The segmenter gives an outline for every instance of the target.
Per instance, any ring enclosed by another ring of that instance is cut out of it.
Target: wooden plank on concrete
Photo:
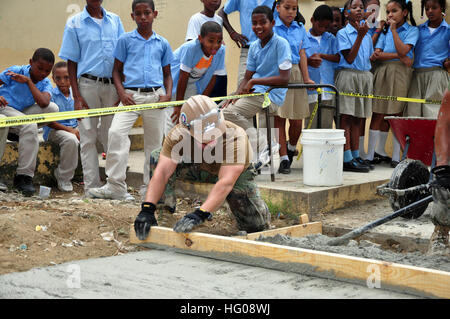
[[[160,227],[152,227],[149,236],[145,241],[141,241],[136,238],[134,230],[130,231],[130,242],[152,247],[174,248],[184,253],[242,263],[251,265],[277,269],[338,280],[348,281],[364,285],[371,283],[376,287],[379,282],[380,289],[388,289],[421,296],[446,298],[450,298],[450,273],[441,271],[368,259],[353,257],[331,253],[284,246],[274,244],[200,233],[179,234],[168,228]]]
[[[255,240],[261,236],[272,237],[278,234],[286,235],[292,237],[303,237],[312,234],[322,234],[322,222],[314,222],[305,224],[291,226],[275,229],[258,232],[250,233],[245,236],[235,236],[232,238],[237,238],[251,240]]]

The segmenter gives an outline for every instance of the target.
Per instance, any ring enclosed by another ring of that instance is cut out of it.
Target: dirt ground
[[[123,202],[115,200],[84,199],[82,187],[74,182],[74,193],[62,193],[53,188],[49,199],[43,200],[38,197],[26,198],[15,192],[0,192],[0,274],[26,271],[33,268],[50,266],[76,260],[113,256],[146,249],[129,244],[130,227],[140,210],[140,195],[135,191],[129,190],[137,200],[133,202]],[[238,231],[237,225],[229,209],[224,208],[214,213],[214,219],[199,227],[196,231],[228,236],[236,235]],[[158,222],[160,226],[173,227],[176,221],[186,214],[192,212],[194,207],[201,204],[197,199],[178,199],[177,212],[172,215],[167,212],[158,215]],[[272,219],[272,228],[278,228],[298,224],[298,221],[279,216]]]

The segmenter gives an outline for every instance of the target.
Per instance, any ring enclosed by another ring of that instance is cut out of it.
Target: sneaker
[[[297,149],[294,151],[289,150],[288,146],[287,149],[287,155],[289,159],[290,164],[292,164],[293,160],[295,156],[298,156],[299,152]],[[287,142],[287,147],[289,144],[289,142]]]
[[[35,194],[35,189],[33,183],[32,177],[25,175],[16,175],[13,182],[14,188],[16,188],[19,192],[23,193],[24,196],[29,197]]]
[[[355,159],[357,160],[356,161],[362,165],[369,167],[370,170],[374,170],[375,166],[368,160],[365,160],[360,157],[359,157]]]
[[[99,188],[91,188],[87,190],[86,194],[92,198],[107,199],[120,200],[131,201],[135,200],[133,196],[127,192],[123,194],[117,192],[113,192],[108,185],[108,184],[105,185]]]
[[[258,170],[267,165],[270,161],[269,149],[268,147],[258,155],[258,161],[255,165],[255,169]],[[272,155],[276,154],[279,151],[280,147],[279,143],[272,143]]]
[[[360,164],[356,159],[352,159],[352,161],[348,162],[344,162],[343,166],[343,170],[345,171],[358,172],[364,172],[366,173],[370,171],[369,167]]]
[[[57,181],[58,188],[60,191],[67,192],[72,192],[73,190],[73,186],[71,182],[72,181],[62,181],[59,177],[58,171],[56,169],[54,172],[54,175]]]
[[[0,179],[0,191],[7,191],[8,187],[7,189],[7,185],[3,182],[4,181]]]
[[[283,160],[280,162],[280,166],[278,172],[278,173],[283,174],[290,174],[291,171],[290,166],[291,164],[289,160]]]

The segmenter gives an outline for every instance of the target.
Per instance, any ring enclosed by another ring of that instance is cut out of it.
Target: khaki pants
[[[78,165],[79,142],[75,134],[62,130],[51,130],[48,137],[49,141],[56,143],[60,146],[60,159],[59,164],[57,168],[57,174],[59,181],[64,182],[70,182],[74,176],[75,171]]]
[[[248,57],[248,53],[249,49],[247,48],[241,48],[240,61],[238,71],[238,86],[244,78],[246,71],[247,61]]]
[[[156,109],[143,111],[119,113],[115,114],[109,132],[107,157],[105,170],[106,172],[108,185],[116,192],[120,194],[126,194],[127,190],[126,177],[126,171],[131,143],[128,134],[139,116],[142,114],[144,131],[144,143],[145,157],[143,181],[146,186],[148,184],[150,173],[150,156],[152,151],[161,147],[164,133],[164,124],[166,113],[166,109]],[[158,102],[160,95],[165,95],[165,90],[161,88],[155,92],[145,93],[139,93],[135,91],[126,90],[127,93],[132,93],[134,101],[138,104],[146,104]]]
[[[105,150],[107,150],[108,140],[108,132],[113,118],[113,114],[108,116],[86,118],[81,121],[79,126],[80,138],[80,154],[83,170],[83,177],[85,190],[91,188],[101,187],[99,168],[98,154],[96,144],[98,138],[101,141]],[[113,84],[107,84],[81,77],[79,80],[79,89],[82,96],[91,109],[98,108],[112,107],[119,99],[115,88]]]
[[[17,175],[26,175],[34,178],[34,173],[36,166],[36,161],[39,148],[38,129],[38,125],[34,123],[9,128],[9,131],[18,135],[19,137],[19,144],[18,148],[19,152],[18,166],[16,171]],[[8,106],[0,109],[0,113],[8,117],[47,113],[58,112],[59,108],[56,104],[51,102],[47,107],[43,108],[36,104],[27,108],[22,112]],[[41,126],[46,124],[40,124]]]
[[[235,104],[229,104],[228,107],[223,110],[225,120],[229,121],[243,128],[246,132],[249,138],[253,151],[254,157],[258,155],[258,148],[260,153],[262,151],[267,147],[267,140],[266,129],[262,129],[265,127],[265,113],[263,112],[262,105],[264,101],[264,96],[255,96],[257,97],[242,98],[237,100]],[[260,112],[259,119],[264,119],[260,124],[260,129],[256,132],[253,123],[253,117]],[[272,103],[269,107],[269,113],[273,116],[279,107]],[[273,133],[271,137],[276,137]],[[271,125],[272,129],[273,125]]]
[[[8,132],[8,128],[0,128],[0,162],[1,162],[4,152],[6,144],[7,136]],[[0,118],[5,117],[6,117],[5,115],[1,114],[0,113]]]

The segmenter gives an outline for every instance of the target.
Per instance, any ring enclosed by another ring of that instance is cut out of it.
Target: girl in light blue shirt
[[[426,22],[419,26],[419,39],[415,48],[415,58],[413,66],[414,71],[408,97],[415,98],[433,100],[441,100],[443,96],[450,79],[449,70],[450,72],[450,27],[444,19],[446,4],[446,0],[422,0],[422,16],[424,8],[428,19]],[[437,118],[440,105],[412,103],[408,103],[405,113],[406,116],[427,117]]]

